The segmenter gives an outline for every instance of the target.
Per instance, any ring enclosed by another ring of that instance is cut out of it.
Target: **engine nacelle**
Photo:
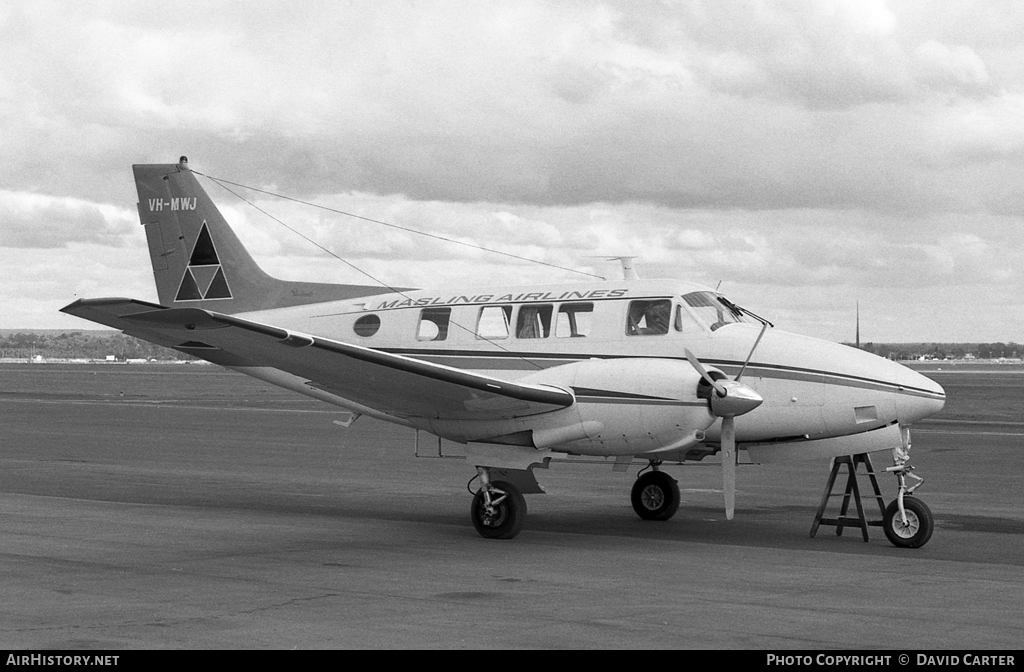
[[[677,360],[623,358],[589,360],[547,369],[521,378],[522,382],[552,385],[574,391],[577,401],[572,410],[577,412],[580,437],[546,446],[575,453],[600,455],[637,454],[660,450],[685,448],[702,440],[702,433],[718,419],[710,412],[707,399],[698,397],[698,386],[702,379],[689,363]],[[534,438],[542,440],[546,433],[537,431]]]

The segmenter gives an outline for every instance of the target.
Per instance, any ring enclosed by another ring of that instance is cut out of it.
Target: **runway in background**
[[[933,373],[951,398],[946,412],[916,429],[912,462],[927,482],[918,492],[936,514],[936,534],[922,550],[898,550],[874,527],[866,544],[857,530],[808,532],[828,474],[828,461],[740,468],[736,520],[723,520],[720,470],[713,464],[670,468],[684,492],[679,513],[668,523],[641,522],[628,504],[634,469],[624,475],[604,466],[558,465],[537,474],[549,495],[528,496],[529,516],[524,533],[512,541],[484,541],[472,528],[466,484],[475,471],[465,461],[414,458],[412,431],[361,418],[348,430],[332,424],[332,408],[217,368],[203,366],[3,365],[0,379],[0,646],[25,649],[411,647],[446,648],[748,648],[1017,649],[1024,637],[1024,520],[1019,493],[1024,464],[1024,376],[1019,369]],[[895,478],[879,478],[887,500],[895,494]]]

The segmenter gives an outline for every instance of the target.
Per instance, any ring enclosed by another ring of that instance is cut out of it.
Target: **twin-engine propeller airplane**
[[[523,287],[503,286],[450,290],[420,290],[284,281],[266,275],[250,256],[182,158],[178,164],[134,166],[139,215],[146,232],[160,304],[122,298],[81,299],[61,310],[334,405],[356,417],[366,415],[462,443],[480,481],[471,506],[472,523],[484,538],[512,538],[522,530],[527,510],[523,494],[542,492],[533,471],[567,455],[610,458],[621,472],[635,459],[649,461],[632,486],[632,505],[641,519],[668,520],[681,501],[677,481],[660,467],[721,453],[726,517],[734,517],[736,448],[746,449],[755,462],[892,451],[900,487],[883,520],[887,537],[898,546],[918,547],[931,537],[932,514],[905,486],[912,424],[941,410],[945,397],[941,386],[908,368],[851,347],[786,333],[707,287],[674,280],[642,280],[624,260],[625,280]]]

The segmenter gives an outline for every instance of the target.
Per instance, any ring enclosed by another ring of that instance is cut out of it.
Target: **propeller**
[[[731,521],[734,517],[735,499],[736,463],[735,417],[751,411],[763,402],[763,398],[754,390],[739,382],[739,375],[734,381],[726,378],[716,379],[712,376],[692,352],[686,349],[685,354],[691,365],[713,389],[710,399],[710,407],[713,414],[722,418],[721,440],[723,475],[723,489],[725,501],[726,518]]]

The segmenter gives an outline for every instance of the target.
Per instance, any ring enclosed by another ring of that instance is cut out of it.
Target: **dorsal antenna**
[[[627,281],[640,279],[633,265],[633,260],[637,257],[633,256],[610,256],[605,258],[608,261],[613,261],[617,260],[620,262],[623,274],[623,279]]]

